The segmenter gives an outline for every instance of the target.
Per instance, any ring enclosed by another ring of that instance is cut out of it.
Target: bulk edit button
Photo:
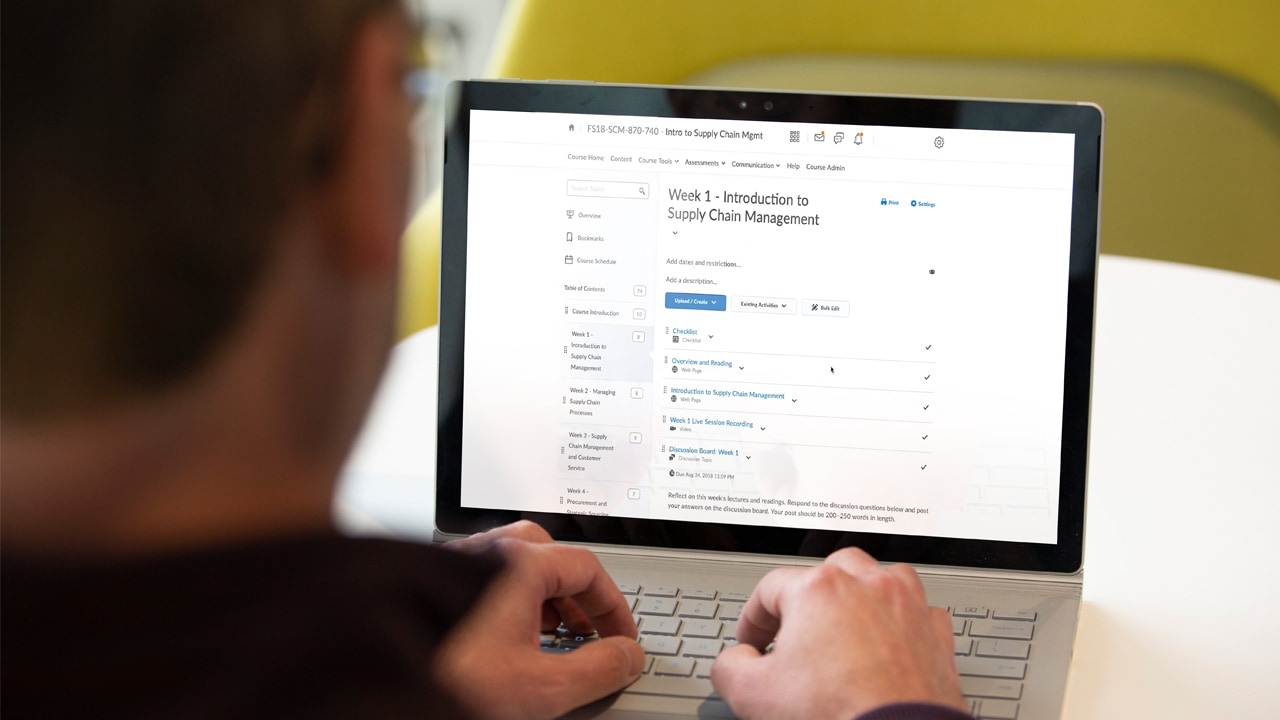
[[[802,314],[812,316],[837,317],[849,317],[849,301],[837,300],[807,299],[801,299],[800,304]]]

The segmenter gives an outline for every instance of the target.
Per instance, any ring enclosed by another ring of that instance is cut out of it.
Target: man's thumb
[[[757,662],[762,657],[760,652],[750,645],[737,644],[722,651],[713,662],[711,677],[713,686],[718,694],[733,707],[735,702],[741,702],[745,694],[749,693],[754,682],[751,678],[759,668]]]
[[[544,656],[554,668],[556,675],[566,680],[565,684],[553,683],[543,687],[554,688],[553,694],[545,698],[551,715],[557,716],[618,691],[635,681],[644,669],[645,653],[635,640],[620,636],[611,636],[586,644],[564,655]]]

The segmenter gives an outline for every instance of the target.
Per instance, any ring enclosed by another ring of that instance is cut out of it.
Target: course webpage
[[[474,111],[470,123],[461,505],[478,508],[1048,543],[1056,542],[1074,136],[1069,134]]]

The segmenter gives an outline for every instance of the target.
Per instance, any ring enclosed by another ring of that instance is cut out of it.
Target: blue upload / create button
[[[668,292],[665,296],[665,307],[669,309],[684,309],[718,311],[726,311],[726,296],[706,294]]]

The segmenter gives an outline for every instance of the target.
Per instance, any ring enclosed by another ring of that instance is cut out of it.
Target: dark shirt
[[[230,718],[234,717],[379,718],[462,717],[462,713],[429,674],[431,655],[445,632],[463,615],[498,567],[497,560],[407,543],[323,535],[161,557],[106,563],[64,563],[5,556],[0,562],[0,688],[0,715],[7,718]]]
[[[933,704],[915,703],[899,703],[881,707],[858,716],[857,720],[972,720],[971,716],[966,713],[953,709]]]
[[[322,535],[125,561],[75,563],[6,556],[0,562],[0,715],[9,718],[462,718],[463,713],[429,673],[432,654],[444,635],[465,613],[500,566],[496,558],[456,553],[413,543]],[[966,715],[936,706],[903,704],[877,709],[858,720],[953,720]]]

